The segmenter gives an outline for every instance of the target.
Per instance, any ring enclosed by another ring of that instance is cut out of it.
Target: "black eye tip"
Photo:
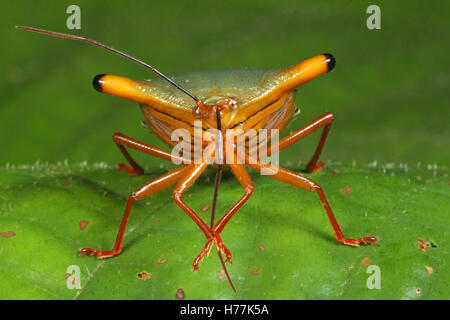
[[[328,72],[332,71],[334,69],[336,62],[336,61],[333,55],[328,53],[325,53],[326,60],[328,67]]]
[[[103,84],[102,78],[106,75],[104,74],[100,74],[95,76],[92,83],[94,88],[98,91],[101,92],[103,92],[102,87],[102,82]]]

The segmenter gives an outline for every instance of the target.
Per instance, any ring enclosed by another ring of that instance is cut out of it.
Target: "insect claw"
[[[311,167],[311,165],[308,165],[307,168],[307,172],[311,173],[312,172],[318,171],[324,168],[325,167],[325,163],[321,161],[319,162],[318,163],[313,166],[315,167]]]
[[[366,244],[366,245],[371,243],[372,244],[377,245],[379,244],[377,238],[373,236],[369,236],[367,237],[356,239],[345,239],[342,241],[341,242],[347,245],[356,246],[356,247],[361,245],[362,244]]]
[[[224,244],[219,234],[216,234],[215,236],[215,240],[217,248],[217,249],[225,254],[226,258],[225,262],[227,262],[231,263],[232,256],[230,251],[228,249]]]
[[[213,244],[213,239],[209,239],[206,244],[204,248],[194,260],[193,263],[194,271],[196,271],[198,270],[198,266],[200,262],[206,254],[208,256]]]
[[[112,257],[120,253],[115,253],[112,251],[102,251],[96,250],[89,248],[82,248],[81,250],[80,248],[79,256],[83,256],[87,255],[91,256],[96,255],[98,259],[103,259]]]
[[[79,252],[79,256],[83,256],[87,255],[91,256],[97,253],[99,251],[88,248],[82,248],[78,250],[81,252]]]
[[[361,239],[364,244],[368,244],[370,243],[375,245],[379,245],[379,242],[377,238],[373,236],[368,236],[370,237],[365,237],[362,239]]]
[[[142,168],[139,168],[135,169],[123,163],[121,163],[116,166],[117,171],[118,170],[123,170],[127,171],[130,175],[140,175],[144,172]]]

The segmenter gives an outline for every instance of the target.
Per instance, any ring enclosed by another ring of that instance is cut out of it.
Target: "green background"
[[[15,25],[27,25],[66,33],[66,8],[74,1],[42,2],[17,1],[2,5],[0,77],[0,232],[14,230],[17,237],[0,238],[1,298],[92,298],[173,299],[177,288],[184,287],[188,298],[358,299],[448,298],[449,275],[443,243],[448,243],[447,220],[448,215],[449,83],[448,37],[450,4],[446,1],[343,1],[331,3],[323,1],[181,1],[149,2],[138,1],[76,2],[81,8],[81,30],[72,33],[88,36],[141,58],[169,75],[190,71],[245,67],[276,68],[289,66],[320,53],[331,52],[337,59],[335,70],[299,88],[296,102],[302,113],[286,131],[294,130],[329,110],[336,118],[321,158],[328,162],[328,169],[309,176],[322,185],[346,234],[357,237],[376,232],[385,242],[380,247],[351,248],[337,245],[317,196],[251,173],[257,191],[230,224],[222,237],[236,258],[230,269],[239,291],[235,296],[224,282],[216,280],[219,267],[214,251],[197,273],[191,273],[190,262],[204,244],[203,236],[171,200],[170,189],[150,198],[150,210],[138,203],[129,224],[139,229],[125,238],[129,248],[119,257],[101,262],[91,258],[76,258],[76,248],[96,245],[106,250],[112,244],[127,196],[133,189],[174,167],[140,154],[133,154],[150,174],[136,178],[113,170],[113,165],[124,160],[110,138],[116,131],[160,147],[165,146],[139,124],[143,118],[136,103],[97,93],[90,85],[95,74],[106,73],[141,79],[156,77],[149,71],[122,58],[83,43],[47,37],[13,29]],[[280,164],[297,171],[304,167],[319,137],[317,133],[280,154]],[[381,267],[390,288],[367,290],[365,269],[359,260],[366,254]],[[225,179],[219,202],[221,213],[242,195],[241,187],[232,179]],[[208,203],[213,191],[207,180],[194,185],[189,203],[197,210]],[[66,289],[63,276],[67,265],[81,265],[83,290],[79,293]],[[366,29],[366,8],[373,3],[381,7],[381,30]],[[422,254],[415,241],[419,237],[438,243],[439,247]],[[152,273],[152,280],[136,281],[135,274],[145,268]],[[77,229],[81,219],[92,221],[84,232]],[[423,265],[434,264],[435,273],[428,278]],[[168,255],[168,262],[157,269],[154,261]],[[350,184],[353,192],[344,196],[338,191]],[[424,291],[420,296],[412,292],[420,285]],[[252,267],[260,270],[260,275],[250,275]],[[91,280],[85,270],[97,270]],[[263,243],[267,250],[259,252],[258,245]],[[108,164],[106,169],[98,165],[99,161]],[[302,209],[307,216],[295,216]],[[16,168],[37,163],[41,166]],[[205,175],[213,180],[214,171]]]

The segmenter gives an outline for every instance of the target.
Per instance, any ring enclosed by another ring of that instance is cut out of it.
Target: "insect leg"
[[[317,192],[327,214],[338,242],[348,245],[358,246],[362,243],[372,243],[377,244],[377,240],[376,237],[370,236],[357,239],[347,239],[342,232],[338,223],[335,218],[321,187],[313,181],[295,172],[282,168],[274,167],[265,163],[259,162],[255,164],[248,163],[248,165],[260,172],[262,168],[270,169],[274,170],[272,175],[268,176],[278,180],[309,191],[315,191]]]
[[[220,238],[220,234],[224,228],[231,218],[245,202],[249,199],[253,192],[254,188],[252,181],[245,167],[241,164],[229,164],[234,174],[238,180],[245,190],[245,193],[243,197],[233,205],[217,223],[214,227],[213,232],[216,244],[218,248],[222,250],[225,254],[229,263],[232,257],[230,252],[225,246]]]
[[[213,243],[213,235],[210,228],[182,199],[182,195],[198,178],[204,171],[208,165],[207,162],[203,162],[200,164],[192,164],[185,175],[179,180],[173,191],[174,200],[180,207],[184,211],[188,214],[191,218],[199,227],[203,232],[208,240],[204,248],[201,252],[195,259],[193,263],[194,270],[198,270],[198,265],[202,258],[209,253]]]
[[[278,145],[278,150],[282,150],[297,142],[306,136],[314,132],[324,126],[324,129],[318,145],[312,157],[307,166],[306,171],[311,172],[319,169],[323,166],[322,162],[317,163],[322,150],[330,128],[334,118],[333,114],[329,113],[326,113],[321,116],[303,127],[287,136],[280,141]],[[276,146],[271,146],[271,148],[267,151],[269,156]]]
[[[114,133],[113,140],[119,148],[120,150],[131,166],[131,168],[128,166],[122,163],[118,165],[118,168],[126,170],[131,174],[135,175],[139,175],[143,174],[144,170],[137,164],[128,152],[125,147],[125,146],[157,157],[166,160],[170,161],[175,158],[186,164],[191,162],[190,160],[182,158],[176,155],[172,155],[171,153],[159,148],[152,146],[131,138],[120,133]]]
[[[142,186],[131,194],[127,202],[126,207],[118,233],[116,239],[115,244],[112,251],[103,251],[87,248],[80,249],[80,256],[87,255],[97,255],[98,258],[106,258],[118,255],[121,252],[122,248],[124,234],[133,202],[136,200],[140,200],[164,189],[170,186],[180,179],[189,167],[187,166],[183,166],[167,173],[160,177],[153,180]]]

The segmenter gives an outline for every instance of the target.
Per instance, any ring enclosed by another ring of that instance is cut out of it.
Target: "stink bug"
[[[269,146],[270,137],[263,143],[258,139],[249,139],[244,149],[237,149],[234,141],[228,141],[225,131],[241,129],[245,134],[248,130],[272,129],[283,130],[295,114],[295,88],[333,69],[335,65],[335,58],[330,54],[321,54],[288,68],[272,70],[257,70],[245,69],[196,72],[169,78],[151,66],[129,55],[90,39],[78,36],[59,33],[27,27],[18,28],[63,38],[85,41],[123,56],[148,68],[160,76],[157,80],[137,81],[113,75],[98,75],[94,77],[93,86],[98,91],[134,101],[139,103],[147,125],[162,140],[171,147],[176,146],[171,137],[175,130],[182,128],[188,131],[192,140],[196,138],[195,129],[199,130],[202,138],[208,129],[214,129],[218,132],[208,142],[201,141],[200,156],[194,152],[187,155],[177,155],[118,133],[113,134],[113,140],[130,165],[120,164],[119,168],[127,170],[130,174],[141,175],[143,170],[128,153],[127,148],[134,149],[168,161],[176,160],[184,165],[157,178],[140,187],[129,196],[114,247],[107,251],[88,248],[82,248],[79,255],[95,255],[99,258],[107,258],[119,255],[122,249],[124,232],[133,203],[173,185],[173,198],[180,208],[196,223],[207,239],[205,247],[194,260],[193,267],[197,271],[200,260],[216,245],[223,266],[222,253],[226,255],[226,261],[231,263],[232,255],[221,239],[221,234],[229,220],[252,195],[254,186],[244,164],[260,172],[266,170],[270,171],[269,177],[309,191],[316,191],[328,216],[337,241],[343,244],[355,246],[368,243],[377,243],[377,238],[370,236],[356,239],[346,238],[334,216],[322,189],[317,183],[302,175],[261,161],[259,156],[253,157],[251,150],[264,150],[267,156],[290,146],[318,129],[323,128],[322,136],[311,159],[306,168],[307,173],[319,169],[323,164],[318,160],[334,118],[331,113],[326,113],[279,141],[273,141]],[[210,226],[191,208],[183,200],[183,193],[191,187],[208,166],[217,166],[217,172]],[[244,195],[215,223],[214,219],[215,207],[223,165],[229,168],[244,189]],[[232,161],[224,162],[224,154],[231,154]]]

